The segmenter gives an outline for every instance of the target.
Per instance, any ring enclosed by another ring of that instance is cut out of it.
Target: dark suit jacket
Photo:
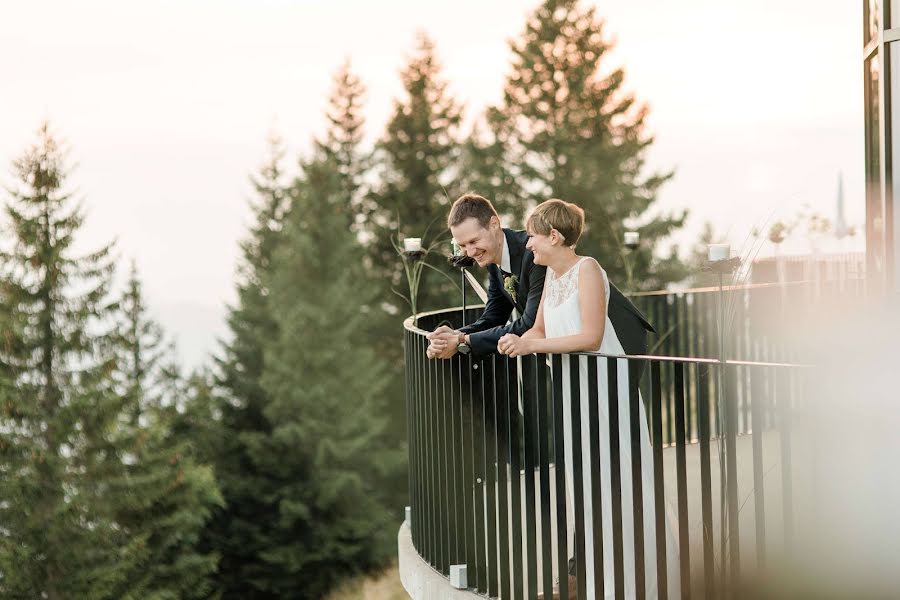
[[[474,353],[482,355],[496,352],[498,339],[507,333],[513,333],[520,336],[534,325],[544,285],[545,267],[535,264],[533,254],[524,247],[528,239],[527,232],[503,229],[510,257],[510,270],[517,278],[515,300],[504,287],[503,276],[498,265],[492,264],[488,266],[488,296],[484,311],[477,321],[459,330],[469,335],[470,345]],[[509,319],[515,307],[520,315],[518,319],[508,324]]]
[[[526,232],[503,229],[509,251],[511,272],[518,277],[516,300],[504,289],[503,278],[500,268],[493,264],[488,267],[489,282],[487,302],[481,318],[459,331],[469,334],[472,351],[479,355],[495,353],[499,338],[509,332],[520,336],[534,325],[544,285],[545,267],[535,264],[532,252],[525,247],[528,237]],[[639,310],[610,281],[610,293],[608,315],[626,354],[646,354],[648,348],[646,332],[655,330]],[[507,324],[514,307],[519,310],[520,316],[516,321]]]

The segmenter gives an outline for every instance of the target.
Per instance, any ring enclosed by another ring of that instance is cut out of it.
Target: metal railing
[[[520,358],[456,356],[449,360],[428,360],[426,333],[443,321],[457,327],[462,320],[461,310],[420,315],[418,328],[408,319],[405,329],[406,375],[412,541],[420,556],[447,577],[452,565],[466,565],[470,589],[492,598],[535,599],[540,592],[550,599],[555,581],[562,580],[558,594],[565,600],[568,559],[574,556],[579,598],[584,599],[591,584],[598,598],[613,591],[618,599],[630,588],[635,597],[715,597],[717,589],[740,580],[744,568],[754,571],[765,566],[768,554],[790,551],[793,529],[791,413],[801,395],[806,368],[791,364],[649,356],[612,357],[594,353],[571,355],[533,355]],[[571,428],[571,447],[586,448],[586,465],[581,452],[572,452],[574,515],[567,514],[564,412],[569,409],[573,423],[581,423],[582,404],[587,403],[589,440],[581,440],[583,426]],[[603,545],[603,518],[584,523],[585,503],[598,510],[606,493],[611,507],[612,544]],[[599,475],[584,478],[583,473],[600,474],[602,455],[609,456],[608,489],[602,488]],[[628,389],[627,411],[621,411],[618,393],[624,363]],[[613,578],[604,577],[604,552],[612,550]],[[677,553],[665,546],[667,523],[677,540]],[[645,486],[642,465],[652,464],[653,485]],[[676,573],[681,587],[671,594],[666,582]],[[630,506],[622,502],[623,484],[632,488]],[[630,448],[631,464],[622,469],[620,454]],[[647,498],[653,498],[651,527],[646,525]],[[634,537],[625,540],[623,522],[631,521]],[[644,586],[655,570],[656,591]],[[650,435],[649,455],[641,443],[641,435]],[[642,402],[649,422],[641,433]],[[633,565],[633,577],[627,578],[627,564]],[[470,309],[469,323],[481,309]],[[668,524],[667,511],[678,516]],[[628,423],[625,437],[619,428]],[[606,381],[597,380],[605,369]]]
[[[749,361],[772,362],[797,361],[796,350],[791,345],[797,315],[801,315],[824,298],[832,302],[837,299],[856,304],[867,294],[867,282],[861,278],[724,286],[721,292],[725,308],[726,354],[729,358]],[[628,295],[658,331],[649,338],[650,354],[683,357],[719,358],[719,340],[716,310],[717,296],[720,292],[717,286],[691,289],[634,293]]]

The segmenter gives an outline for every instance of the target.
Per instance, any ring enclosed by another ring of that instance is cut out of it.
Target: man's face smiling
[[[483,227],[475,218],[469,218],[457,225],[450,228],[453,237],[463,252],[468,256],[474,259],[480,267],[485,267],[491,264],[500,264],[502,257],[502,230],[496,217],[492,217],[487,228]]]

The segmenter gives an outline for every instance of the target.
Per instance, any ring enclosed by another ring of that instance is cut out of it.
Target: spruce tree
[[[606,269],[613,281],[626,288],[659,289],[669,282],[683,279],[687,273],[674,251],[661,260],[653,254],[661,242],[684,223],[685,214],[663,215],[652,210],[659,188],[672,177],[672,172],[645,173],[645,155],[653,139],[646,129],[647,108],[623,89],[624,70],[602,71],[610,48],[594,6],[583,7],[578,0],[547,0],[530,15],[523,35],[512,42],[512,69],[505,82],[502,104],[497,109],[501,118],[493,118],[495,134],[505,142],[506,164],[528,194],[521,199],[529,206],[554,196],[580,205],[586,212],[586,230],[578,246],[580,253],[595,256]],[[622,243],[625,229],[639,230],[643,244],[636,252],[629,252]]]
[[[404,403],[396,400],[403,398],[402,345],[399,341],[397,316],[385,311],[384,305],[395,302],[397,298],[381,278],[384,268],[373,263],[371,254],[365,253],[353,259],[362,263],[358,275],[365,281],[366,293],[356,297],[359,312],[366,315],[356,333],[357,339],[377,350],[372,359],[378,363],[377,369],[386,369],[386,387],[382,390],[383,408],[387,417],[387,429],[379,441],[383,444],[381,458],[390,462],[384,463],[379,487],[384,490],[386,504],[395,509],[407,505],[406,424]],[[342,207],[351,216],[351,230],[356,234],[350,242],[356,248],[370,231],[366,230],[364,209],[366,194],[372,190],[363,183],[372,169],[372,156],[361,149],[364,131],[363,105],[366,89],[347,61],[339,68],[335,75],[326,113],[328,126],[324,139],[315,142],[316,168],[332,165],[336,170],[335,184],[340,191],[340,197],[334,199],[333,206]],[[300,196],[306,183],[304,178],[299,178],[297,190]],[[394,253],[392,265],[396,265],[397,257]]]
[[[379,288],[372,283],[354,227],[365,165],[358,148],[362,134],[361,101],[364,89],[346,64],[337,74],[328,112],[329,126],[326,138],[316,143],[312,160],[301,162],[301,174],[292,185],[290,208],[266,269],[258,271],[260,289],[264,291],[268,334],[257,339],[260,367],[258,381],[260,427],[240,431],[241,457],[254,477],[252,490],[258,505],[252,530],[244,524],[240,531],[252,531],[254,538],[248,541],[242,588],[226,587],[226,596],[248,598],[319,598],[340,579],[384,563],[392,548],[394,522],[384,510],[385,482],[401,463],[385,432],[383,360],[371,348]]]
[[[527,207],[524,199],[528,196],[517,178],[517,171],[510,159],[511,155],[507,124],[502,114],[495,108],[489,108],[482,119],[474,124],[469,136],[463,142],[458,184],[459,189],[477,193],[489,199],[502,218],[504,226],[515,228],[524,226],[523,219]]]
[[[217,511],[206,532],[206,545],[222,554],[216,580],[226,598],[248,598],[265,597],[261,592],[269,578],[269,569],[261,556],[269,546],[268,536],[275,508],[264,498],[270,485],[267,473],[261,471],[250,454],[249,441],[270,434],[271,427],[263,412],[269,400],[259,381],[264,367],[263,342],[277,335],[277,327],[269,305],[268,281],[273,253],[279,243],[284,216],[289,204],[289,197],[283,169],[284,152],[281,140],[272,135],[269,146],[269,156],[259,172],[251,178],[255,191],[254,222],[249,235],[241,245],[242,259],[238,269],[237,304],[229,309],[227,320],[230,335],[217,359],[216,387],[212,390],[202,378],[193,380],[194,401],[191,409],[203,411],[212,403],[220,410],[221,436],[207,449],[213,453],[217,477],[226,503],[225,509]]]
[[[125,476],[114,484],[129,492],[130,501],[117,509],[116,520],[135,537],[144,540],[145,552],[142,568],[121,591],[121,597],[162,598],[206,598],[214,588],[210,575],[216,570],[218,558],[214,552],[199,549],[202,531],[214,508],[223,504],[210,465],[199,463],[191,439],[176,430],[187,392],[175,359],[173,345],[165,343],[163,330],[150,316],[136,271],[133,265],[120,306],[118,375],[122,394],[127,400],[124,409],[127,421],[120,426],[130,433],[131,443],[127,456]]]
[[[394,102],[394,108],[385,133],[375,148],[375,164],[378,183],[367,195],[364,210],[372,267],[388,288],[406,291],[398,256],[391,240],[400,237],[422,237],[427,244],[438,237],[447,243],[441,246],[441,254],[449,253],[450,239],[446,231],[446,218],[450,205],[461,192],[459,174],[461,150],[459,131],[463,109],[448,91],[432,41],[423,33],[418,36],[415,52],[400,73],[405,95]],[[419,310],[442,308],[456,300],[445,280],[435,274],[429,274],[427,285],[421,286]],[[404,315],[410,310],[387,291],[383,298]],[[445,262],[438,260],[433,265],[449,272]]]
[[[391,554],[399,515],[394,519],[383,502],[385,469],[396,462],[384,449],[384,395],[386,376],[376,349],[366,343],[369,317],[363,307],[373,304],[372,293],[377,291],[362,264],[362,249],[350,227],[353,214],[347,210],[345,188],[339,168],[332,155],[320,148],[313,159],[304,165],[281,245],[276,253],[270,287],[271,313],[276,320],[278,335],[267,342],[262,385],[270,400],[265,411],[272,433],[255,437],[250,453],[273,481],[265,500],[276,509],[277,529],[271,532],[271,544],[262,556],[273,570],[265,591],[279,597],[320,598],[343,578],[383,565]]]
[[[0,594],[5,597],[86,598],[119,598],[146,557],[143,538],[135,536],[115,521],[116,511],[127,502],[131,491],[114,485],[123,478],[127,437],[120,428],[126,403],[110,376],[115,367],[115,331],[108,326],[115,307],[109,292],[114,265],[110,245],[80,256],[73,252],[73,242],[83,222],[83,213],[68,189],[65,150],[44,124],[37,140],[13,165],[16,178],[5,207],[6,244],[0,257],[2,287],[0,313],[8,326],[0,344],[0,362],[11,386],[5,386],[0,443],[3,473],[0,482]]]

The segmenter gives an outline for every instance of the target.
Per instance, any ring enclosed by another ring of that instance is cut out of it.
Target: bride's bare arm
[[[582,332],[573,335],[553,338],[539,338],[525,339],[509,354],[514,355],[534,353],[557,353],[595,351],[599,348],[603,338],[606,316],[606,295],[600,266],[593,260],[586,260],[578,274],[579,279],[578,284],[579,304],[582,326]],[[541,322],[543,326],[543,314]]]
[[[544,298],[543,294],[538,308],[533,326],[521,336],[524,339],[536,339],[545,337],[544,314]]]

